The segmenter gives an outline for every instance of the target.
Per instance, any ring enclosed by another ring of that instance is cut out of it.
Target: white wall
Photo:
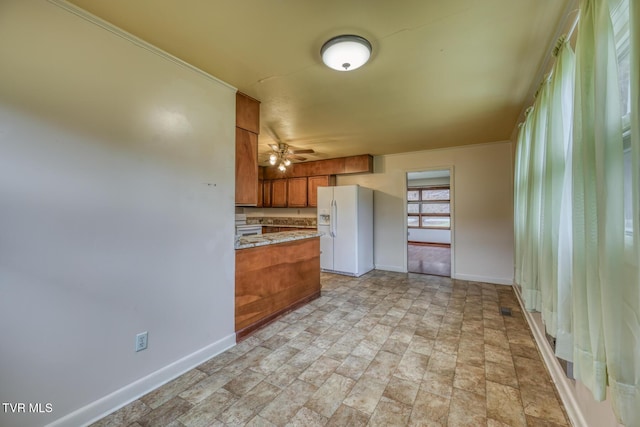
[[[407,182],[408,187],[426,186],[445,185],[445,186],[450,184],[450,180],[448,176],[446,177],[431,178],[419,179],[408,179]]]
[[[408,240],[412,242],[434,243],[447,244],[451,243],[451,230],[426,229],[412,228],[408,228]]]
[[[52,404],[52,413],[11,415],[0,408],[0,426],[41,426],[64,417],[57,425],[79,426],[152,388],[234,344],[234,143],[235,89],[129,41],[47,1],[3,0],[0,6],[0,364],[0,402]],[[148,330],[149,346],[144,352],[134,353],[135,334]]]
[[[453,255],[452,278],[510,285],[513,281],[512,149],[512,142],[506,142],[374,157],[374,174],[347,175],[338,177],[338,185],[358,184],[375,189],[374,200],[374,256],[377,269],[407,272],[406,252],[407,230],[405,218],[406,182],[406,172],[430,169],[443,169],[453,166],[452,186],[453,190]]]

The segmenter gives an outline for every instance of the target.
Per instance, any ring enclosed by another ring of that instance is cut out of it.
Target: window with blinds
[[[436,187],[423,187],[409,188],[407,191],[407,199],[408,227],[415,228],[450,229],[451,225],[450,210],[450,190],[449,186],[440,186]]]

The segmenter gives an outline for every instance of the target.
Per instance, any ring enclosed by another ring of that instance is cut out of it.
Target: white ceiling
[[[70,0],[75,4],[154,45],[236,87],[241,91],[261,101],[261,128],[259,152],[268,152],[273,134],[296,148],[313,148],[317,153],[306,157],[310,160],[368,153],[377,155],[508,140],[524,107],[530,103],[532,91],[559,26],[568,10],[570,0],[287,0]],[[319,52],[323,43],[331,37],[346,33],[362,35],[372,43],[373,53],[370,62],[361,68],[348,73],[331,70],[322,64]]]

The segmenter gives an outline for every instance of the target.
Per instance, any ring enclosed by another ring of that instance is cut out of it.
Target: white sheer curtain
[[[640,0],[582,0],[575,59],[568,44],[561,44],[551,83],[543,83],[530,114],[519,130],[516,157],[515,185],[516,283],[520,285],[526,309],[541,311],[548,332],[557,337],[556,355],[574,362],[574,375],[590,389],[597,400],[605,400],[608,385],[615,413],[626,426],[640,426],[640,90]],[[626,49],[621,42],[621,35],[631,39],[629,79],[625,80]],[[618,82],[631,81],[630,92]],[[624,127],[624,123],[631,123],[630,139]],[[615,35],[612,23],[612,11],[615,19]],[[618,60],[622,64],[619,75]]]
[[[640,86],[640,6],[636,0],[621,2],[617,0],[613,6],[629,7],[629,35],[631,43],[630,62],[630,132],[629,163],[631,182],[625,182],[630,188],[630,197],[622,202],[630,205],[628,210],[631,214],[628,220],[631,224],[622,225],[622,237],[615,240],[615,244],[622,246],[611,251],[611,256],[619,256],[618,261],[613,267],[618,269],[610,272],[609,281],[603,291],[604,320],[608,378],[615,412],[624,424],[630,426],[640,426],[640,229]],[[616,158],[616,163],[611,167],[621,167]],[[625,206],[620,206],[621,211]]]
[[[580,25],[576,47],[576,87],[572,169],[573,173],[573,278],[574,374],[592,390],[596,400],[605,399],[607,380],[610,386],[614,410],[620,419],[628,425],[639,425],[638,365],[640,337],[638,293],[638,231],[625,236],[624,157],[622,117],[618,67],[618,54],[611,19],[611,9],[625,3],[620,0],[582,0]],[[633,189],[633,229],[637,230],[638,214],[637,147],[632,147],[632,156],[635,160],[632,170],[636,178],[630,184]],[[637,52],[630,63],[638,62]]]
[[[564,360],[573,361],[572,304],[572,239],[572,155],[573,147],[572,136],[573,114],[573,96],[575,88],[575,56],[568,43],[565,43],[560,50],[555,77],[562,80],[557,83],[562,86],[562,126],[568,126],[563,131],[562,137],[565,138],[565,160],[559,216],[557,251],[557,293],[558,297],[557,306],[556,355]]]
[[[523,236],[524,218],[526,194],[523,189],[524,182],[525,158],[525,123],[520,123],[516,147],[514,177],[514,245],[515,267],[515,283],[521,285],[522,270],[521,269],[521,256]]]
[[[615,186],[622,188],[622,139],[619,88],[617,84],[617,61],[608,5],[606,1],[582,0],[576,47],[576,85],[573,136],[573,218],[573,280],[572,289],[573,303],[574,373],[592,392],[597,400],[604,400],[606,393],[606,364],[603,317],[603,292],[609,281],[617,259],[621,256],[617,239],[620,232],[613,208],[622,205],[622,195],[618,196]]]
[[[529,134],[528,155],[528,167],[525,184],[526,192],[526,216],[524,220],[524,236],[522,248],[522,263],[521,290],[526,309],[540,311],[542,299],[539,276],[540,246],[542,215],[541,209],[542,205],[544,166],[547,135],[548,105],[549,81],[545,80],[538,92],[533,110],[528,116],[525,125],[525,131]]]
[[[561,260],[570,262],[570,233],[560,235],[561,211],[570,212],[570,174],[565,177],[565,163],[569,152],[573,107],[574,55],[569,45],[563,41],[558,45],[558,59],[551,79],[544,82],[539,89],[534,106],[529,110],[525,121],[520,127],[516,154],[515,201],[516,268],[516,283],[520,286],[526,310],[541,311],[548,330],[553,337],[561,335],[567,344],[562,347],[571,349],[571,314],[561,316],[563,331],[558,335],[558,308],[559,300],[570,310],[569,290],[570,280],[567,268],[558,267]],[[568,247],[562,257],[558,250],[561,242]],[[562,277],[563,289],[561,294],[558,289],[558,278]],[[572,358],[565,354],[567,360]]]
[[[529,119],[534,107],[529,107],[526,111],[526,121],[520,125],[519,138],[517,145],[515,177],[515,209],[514,216],[515,238],[515,282],[522,287],[525,270],[529,266],[524,262],[525,246],[526,242],[528,190],[528,184],[527,179],[529,167],[530,151],[530,143],[531,123]]]
[[[572,49],[563,37],[557,48],[557,57],[549,87],[547,133],[545,143],[544,174],[542,184],[540,266],[541,313],[547,332],[561,342],[556,345],[556,354],[567,360],[572,360],[571,341],[570,277],[567,266],[571,265],[570,252],[570,233],[562,233],[561,223],[565,223],[570,216],[570,204],[566,204],[571,194],[570,170],[565,167],[567,157],[569,152],[573,114],[573,105],[575,58]],[[563,222],[562,213],[566,216]]]
[[[523,264],[522,260],[524,251],[526,222],[527,214],[527,172],[529,169],[529,123],[528,118],[534,107],[529,107],[525,113],[525,122],[520,123],[520,128],[518,134],[518,141],[516,145],[516,162],[514,186],[515,191],[514,204],[515,264],[515,283],[522,288]]]

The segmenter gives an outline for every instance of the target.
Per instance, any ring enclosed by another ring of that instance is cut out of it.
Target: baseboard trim
[[[509,285],[509,286],[513,285],[513,277],[506,278],[508,277],[497,277],[485,276],[462,274],[456,274],[458,273],[452,275],[452,278],[460,280],[488,283],[502,285]]]
[[[374,269],[379,270],[386,271],[403,273],[407,273],[407,269],[397,266],[384,265],[376,264],[374,268]]]
[[[231,334],[162,368],[99,399],[47,425],[46,427],[71,427],[84,426],[93,423],[148,393],[153,390],[185,373],[213,357],[234,346],[236,342],[236,334]]]
[[[535,340],[544,362],[561,399],[564,405],[571,423],[575,427],[589,426],[576,398],[571,382],[566,376],[549,343],[546,339],[545,332],[542,324],[535,319],[531,312],[526,310],[517,285],[512,287],[517,298],[523,314],[532,331]]]

